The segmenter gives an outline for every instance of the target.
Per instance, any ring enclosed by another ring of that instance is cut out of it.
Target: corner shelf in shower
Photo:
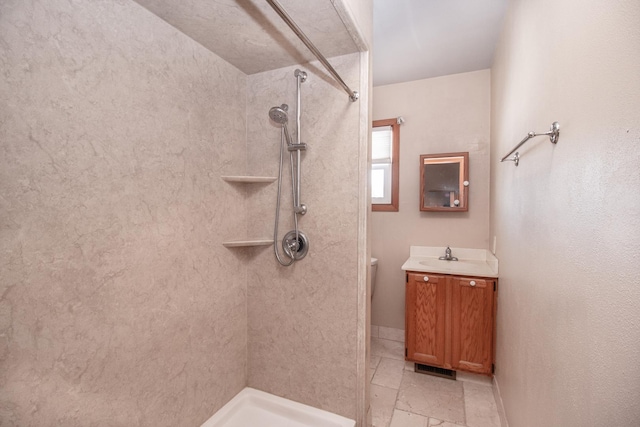
[[[270,183],[276,181],[277,177],[253,176],[222,176],[222,179],[227,182],[240,183]]]
[[[237,247],[246,247],[261,246],[265,246],[272,245],[274,241],[273,239],[253,239],[251,240],[247,240],[229,241],[223,242],[223,246],[230,248]]]
[[[227,182],[234,183],[254,184],[255,183],[271,183],[277,180],[277,177],[259,176],[235,175],[233,176],[222,176],[222,179]],[[223,246],[230,248],[255,247],[258,246],[268,246],[274,243],[274,239],[248,239],[244,240],[223,241]]]

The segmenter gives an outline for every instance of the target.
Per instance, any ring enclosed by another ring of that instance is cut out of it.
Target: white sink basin
[[[461,275],[488,277],[498,277],[498,261],[496,257],[488,251],[482,249],[452,248],[452,256],[460,258],[458,261],[450,261],[437,259],[444,254],[445,248],[437,247],[429,247],[411,246],[410,253],[410,257],[402,267],[403,270],[408,271],[428,272],[435,273]]]

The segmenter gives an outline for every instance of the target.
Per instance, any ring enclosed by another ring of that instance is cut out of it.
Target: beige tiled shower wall
[[[244,190],[221,182],[220,175],[246,170],[245,140],[246,76],[141,7],[130,1],[74,2],[59,0],[24,2],[15,0],[0,2],[0,144],[0,263],[0,422],[3,426],[52,425],[199,425],[246,384],[246,277],[242,254],[223,248],[222,240],[246,228]],[[302,287],[300,299],[319,290]],[[320,338],[317,330],[306,335]]]
[[[310,66],[290,67],[250,76],[248,95],[248,169],[259,175],[277,175],[281,129],[268,121],[268,108],[285,103],[289,104],[291,132],[295,134],[295,67],[309,72],[308,80],[302,84],[302,117],[301,138],[309,147],[302,157],[301,201],[308,206],[308,213],[300,219],[300,228],[310,238],[310,249],[306,258],[291,267],[280,267],[275,260],[272,247],[256,250],[248,267],[249,385],[355,419],[357,324],[357,266],[359,122],[361,104],[350,102],[346,94],[314,64]],[[249,198],[250,234],[258,236],[272,236],[277,185],[253,189]],[[330,59],[332,64],[351,86],[357,88],[360,74],[359,53]],[[283,201],[280,224],[280,238],[292,228],[290,173],[288,153],[284,171]]]

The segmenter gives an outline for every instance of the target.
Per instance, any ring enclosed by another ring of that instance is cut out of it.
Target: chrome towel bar
[[[537,136],[549,136],[550,142],[554,144],[558,143],[559,136],[560,126],[557,121],[553,122],[549,131],[543,133],[529,132],[525,138],[521,141],[506,155],[501,159],[501,162],[508,161],[513,161],[517,167],[519,163],[520,156],[517,150],[529,140]],[[515,152],[514,156],[510,159],[509,157]]]
[[[271,6],[306,46],[323,65],[327,70],[343,88],[349,96],[349,98],[353,103],[359,99],[359,93],[350,89],[332,66],[322,54],[315,46],[276,0],[266,0]]]

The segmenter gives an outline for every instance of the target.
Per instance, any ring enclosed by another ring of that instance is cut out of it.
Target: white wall
[[[489,155],[490,101],[490,70],[473,72],[376,87],[373,91],[373,120],[403,116],[407,122],[400,129],[400,187],[398,212],[372,212],[371,217],[372,239],[372,256],[379,258],[377,284],[372,305],[372,324],[382,326],[404,329],[404,273],[400,268],[408,257],[410,245],[437,246],[444,246],[478,248],[489,248]],[[470,182],[469,211],[462,213],[420,212],[419,207],[420,188],[419,184],[420,170],[419,158],[421,154],[457,152],[470,152]]]
[[[505,29],[492,71],[492,232],[497,235],[497,253],[501,269],[498,314],[497,377],[510,427],[544,426],[640,426],[640,184],[640,3],[636,0],[601,1],[591,0],[515,0],[510,3]],[[563,126],[557,147],[542,138],[531,141],[522,149],[520,167],[498,160],[530,130],[545,131],[555,119]]]

